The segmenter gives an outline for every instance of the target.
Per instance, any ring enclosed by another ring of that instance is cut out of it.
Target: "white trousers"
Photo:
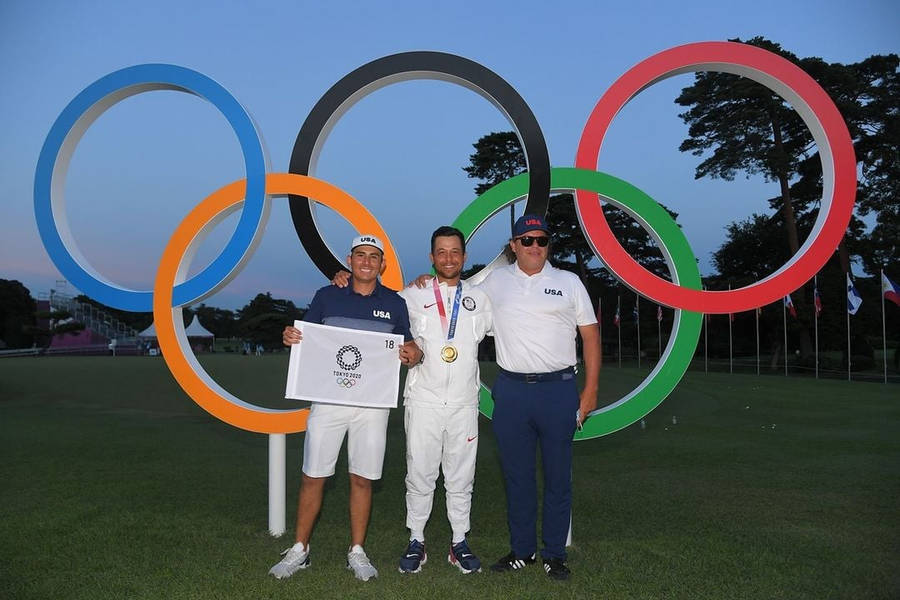
[[[478,438],[478,410],[476,406],[455,407],[405,406],[405,424],[407,444],[407,468],[406,485],[407,527],[414,531],[423,531],[431,513],[434,492],[439,470],[443,470],[448,520],[455,534],[464,535],[470,528],[471,498],[474,482]]]

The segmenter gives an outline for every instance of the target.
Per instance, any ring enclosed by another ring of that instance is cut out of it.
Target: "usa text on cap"
[[[549,229],[544,219],[538,215],[530,214],[525,214],[518,218],[515,223],[513,229],[513,237],[518,237],[530,231],[539,230],[549,234]]]
[[[380,239],[372,235],[365,234],[367,235],[356,236],[352,241],[351,246],[351,251],[361,245],[368,245],[376,247],[383,253],[384,251],[384,247]]]

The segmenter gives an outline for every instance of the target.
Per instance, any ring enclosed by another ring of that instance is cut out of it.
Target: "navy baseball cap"
[[[548,234],[551,234],[544,218],[534,214],[524,214],[515,221],[513,228],[513,237],[518,237],[530,231],[540,230]]]

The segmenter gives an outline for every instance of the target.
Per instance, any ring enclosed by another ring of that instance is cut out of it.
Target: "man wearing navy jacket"
[[[389,409],[312,403],[304,443],[303,475],[298,504],[295,544],[283,553],[284,558],[268,572],[280,580],[310,566],[309,543],[314,523],[321,509],[325,482],[333,474],[345,432],[348,437],[348,457],[350,476],[350,518],[351,542],[346,564],[358,579],[366,581],[379,575],[363,549],[371,509],[372,481],[381,479]],[[347,261],[352,273],[351,284],[344,289],[329,285],[318,290],[303,320],[308,322],[371,331],[401,334],[407,342],[400,348],[399,359],[407,366],[421,361],[421,352],[412,340],[406,303],[397,293],[383,286],[377,279],[385,267],[382,242],[374,236],[364,235],[354,238]],[[302,341],[301,331],[289,325],[283,332],[283,341],[286,346]]]

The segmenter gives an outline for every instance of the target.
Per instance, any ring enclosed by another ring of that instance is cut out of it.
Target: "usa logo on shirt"
[[[390,319],[391,317],[390,312],[388,311],[377,310],[373,310],[372,314],[377,318]]]
[[[560,296],[564,296],[562,290],[560,290],[549,288],[545,288],[544,292],[548,295]]]

